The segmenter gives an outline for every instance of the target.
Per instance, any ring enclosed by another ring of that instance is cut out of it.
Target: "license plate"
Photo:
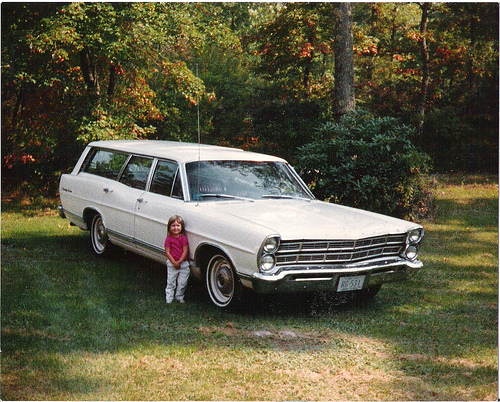
[[[358,290],[362,289],[364,283],[365,277],[363,274],[362,276],[342,277],[339,280],[338,286],[337,289],[338,292],[349,291]]]

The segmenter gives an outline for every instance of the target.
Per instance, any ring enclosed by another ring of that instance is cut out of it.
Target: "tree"
[[[334,112],[336,116],[341,116],[355,109],[354,78],[353,48],[352,21],[352,3],[335,3],[334,8],[334,22],[335,36],[334,43],[335,65]]]
[[[441,171],[445,170],[484,171],[498,172],[498,99],[498,61],[499,7],[498,3],[445,3],[437,7],[433,4],[433,17],[429,22],[429,49],[431,56],[431,74],[432,80],[429,87],[429,97],[428,108],[420,143],[423,148],[435,158],[437,167]]]
[[[103,3],[2,3],[2,147],[4,183],[36,182],[38,187],[57,186],[57,172],[70,168],[85,143],[94,139],[149,138],[189,141],[196,139],[196,105],[200,105],[202,141],[260,150],[293,158],[296,148],[314,137],[319,124],[360,105],[379,116],[393,116],[421,129],[417,140],[434,158],[439,169],[488,169],[496,171],[498,167],[498,3],[110,3]],[[198,64],[199,77],[193,72]]]
[[[420,86],[421,82],[420,49],[418,45],[419,34],[417,28],[421,18],[421,12],[417,3],[377,3],[370,5],[363,3],[355,3],[353,7],[353,17],[356,22],[353,28],[354,38],[357,101],[377,115],[398,117],[409,123],[415,115],[415,105],[419,102]]]
[[[418,114],[419,118],[418,125],[420,132],[422,131],[425,118],[425,112],[427,100],[430,77],[429,66],[429,52],[427,42],[427,23],[429,11],[430,11],[431,3],[423,2],[425,3],[419,3],[422,13],[420,25],[420,36],[421,50],[422,76],[420,96],[420,100],[418,108]]]
[[[255,69],[258,74],[276,83],[279,91],[278,97],[297,98],[303,98],[316,95],[328,83],[328,62],[332,56],[332,37],[327,27],[331,27],[331,3],[281,3],[274,6],[268,18],[258,22],[248,39],[255,58]]]
[[[203,97],[205,88],[182,59],[186,38],[190,38],[190,49],[201,48],[200,27],[191,23],[189,5],[180,4],[64,3],[46,6],[33,3],[2,4],[2,37],[4,46],[2,50],[2,151],[4,159],[4,177],[12,175],[19,181],[39,179],[43,183],[57,183],[51,176],[53,171],[65,168],[73,161],[83,144],[96,139],[143,138],[152,136],[157,122],[164,120],[176,105],[157,102],[162,93],[170,92],[185,102],[182,107],[187,108],[195,103],[197,94]],[[210,33],[216,37],[217,29]]]

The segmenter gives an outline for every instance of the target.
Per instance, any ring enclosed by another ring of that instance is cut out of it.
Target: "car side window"
[[[85,172],[93,174],[107,178],[116,180],[123,166],[127,159],[127,155],[120,153],[104,150],[96,150],[91,159],[86,165],[84,170]]]
[[[177,171],[176,179],[174,185],[172,192],[172,197],[174,198],[181,199],[185,198],[183,196],[182,185],[181,183],[179,171]]]
[[[130,160],[123,172],[120,178],[120,182],[131,187],[138,189],[144,190],[146,187],[147,181],[152,164],[152,159],[143,157],[133,156]]]
[[[178,177],[178,166],[175,162],[167,161],[158,161],[152,180],[150,190],[152,192],[158,194],[176,198],[182,198],[182,189],[180,189],[180,195],[177,186],[177,182],[176,177]],[[176,184],[174,186],[174,179]]]

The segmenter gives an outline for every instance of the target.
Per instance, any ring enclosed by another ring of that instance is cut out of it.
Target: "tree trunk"
[[[303,80],[303,84],[305,89],[305,91],[306,96],[307,98],[310,92],[310,80],[312,61],[314,58],[314,52],[313,50],[309,51],[311,52],[310,57],[308,57],[305,61]],[[313,38],[309,38],[309,43],[313,43],[314,39]]]
[[[83,77],[85,82],[87,86],[88,91],[91,96],[99,96],[100,93],[99,82],[97,73],[96,68],[93,63],[89,52],[87,48],[85,48],[80,51],[80,61]]]
[[[477,77],[475,71],[475,56],[477,41],[477,30],[479,21],[476,12],[477,12],[476,5],[472,4],[465,7],[470,14],[469,21],[470,40],[470,44],[469,59],[467,65],[467,78],[469,90],[469,99],[468,112],[473,115],[476,109],[475,104],[475,100],[477,92]]]
[[[311,65],[311,61],[310,59],[306,61],[304,72],[303,80],[303,84],[306,92],[306,96],[308,96],[310,89],[310,85],[309,87],[310,81],[310,75]]]
[[[15,105],[12,113],[11,124],[12,128],[14,128],[17,124],[17,119],[19,114],[21,113],[25,98],[25,91],[24,89],[25,85],[21,84],[17,94],[17,97]]]
[[[378,3],[372,3],[371,7],[370,28],[370,35],[373,37],[377,37],[377,31],[378,13],[379,15],[378,8]],[[370,57],[369,65],[368,63],[367,68],[367,78],[370,82],[373,78],[373,76],[375,69],[375,55]],[[380,51],[380,48],[377,50]]]
[[[422,10],[422,14],[420,26],[420,33],[421,49],[420,49],[422,65],[422,78],[419,104],[418,109],[418,124],[420,132],[422,132],[425,118],[425,112],[427,100],[429,83],[430,82],[429,65],[429,53],[427,43],[427,25],[428,15],[430,7],[430,3],[427,2],[419,4]]]
[[[398,27],[397,25],[396,18],[398,14],[399,5],[397,2],[394,6],[392,14],[391,31],[390,49],[389,50],[390,54],[393,55],[397,47],[396,42],[396,35]]]
[[[334,77],[335,77],[334,98],[334,112],[337,118],[355,109],[354,78],[353,45],[352,26],[353,26],[352,17],[352,3],[335,3],[334,10],[335,35],[334,40],[335,68]]]
[[[116,81],[116,67],[113,65],[111,65],[109,71],[110,75],[109,79],[109,83],[107,92],[108,100],[110,101],[113,99],[115,91]]]

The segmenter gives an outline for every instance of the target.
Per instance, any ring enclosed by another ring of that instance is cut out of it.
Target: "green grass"
[[[426,233],[421,255],[425,268],[407,282],[384,286],[375,299],[366,306],[337,305],[324,297],[265,297],[241,314],[222,313],[213,307],[199,286],[191,284],[187,292],[187,305],[166,306],[164,302],[165,268],[129,253],[118,252],[113,259],[102,260],[94,257],[88,244],[88,234],[72,227],[49,209],[2,203],[2,399],[10,400],[495,400],[498,395],[498,186],[494,180],[447,180],[436,188],[436,214],[432,221],[424,222]]]

